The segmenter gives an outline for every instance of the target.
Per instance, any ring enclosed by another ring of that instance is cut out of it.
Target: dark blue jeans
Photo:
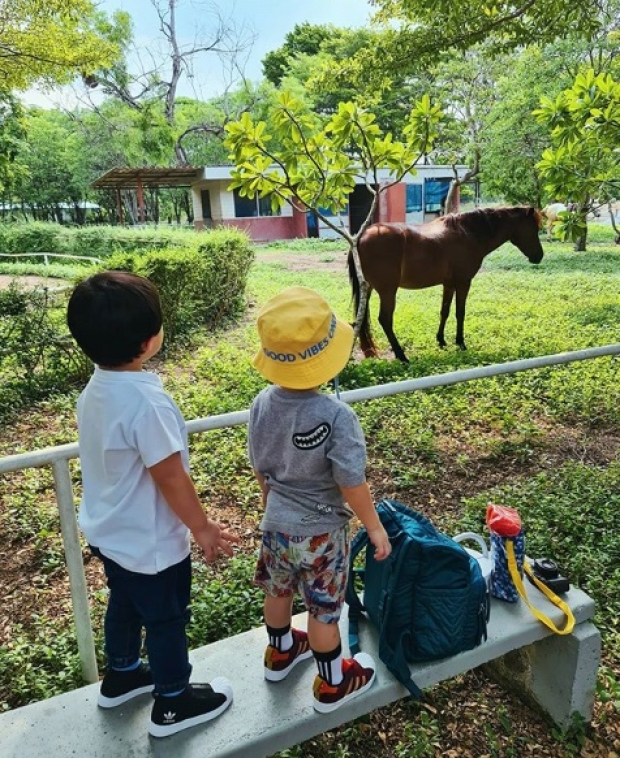
[[[185,628],[190,618],[191,561],[189,556],[181,562],[157,574],[152,575],[133,572],[125,569],[102,554],[98,548],[90,546],[93,553],[102,560],[110,592],[104,625],[105,648],[109,666],[120,669],[129,666],[139,658],[142,644],[142,627],[146,632],[146,646],[156,692],[164,694],[181,690],[187,685],[191,672]]]

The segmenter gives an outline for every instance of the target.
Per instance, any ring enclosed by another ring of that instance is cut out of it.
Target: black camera
[[[534,560],[531,564],[532,572],[534,576],[556,594],[561,594],[566,593],[569,589],[569,583],[568,579],[560,574],[560,570],[555,562],[547,557]],[[528,578],[530,582],[534,583],[528,573]]]

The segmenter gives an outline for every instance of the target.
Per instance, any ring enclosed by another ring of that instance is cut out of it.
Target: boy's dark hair
[[[120,271],[107,271],[93,275],[77,285],[72,293],[68,303],[67,320],[69,330],[81,349],[94,363],[106,367],[118,367],[128,363],[141,355],[144,343],[159,333],[162,326],[162,314],[159,293],[154,284],[147,279],[132,273]]]

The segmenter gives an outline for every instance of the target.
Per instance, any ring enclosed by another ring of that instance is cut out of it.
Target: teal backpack
[[[374,559],[374,550],[365,529],[361,529],[352,542],[346,601],[349,606],[349,645],[352,656],[359,651],[358,623],[363,612],[379,631],[379,657],[395,677],[415,696],[421,696],[421,691],[411,677],[408,663],[422,662],[448,657],[475,647],[486,639],[490,605],[489,592],[477,560],[452,539],[438,532],[427,518],[396,501],[383,499],[377,506],[378,515],[391,540],[392,554],[382,562]],[[354,568],[354,561],[366,549],[363,569]],[[359,582],[363,588],[363,604],[357,594]]]

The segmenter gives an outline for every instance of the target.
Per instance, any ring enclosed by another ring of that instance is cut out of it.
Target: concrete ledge
[[[318,715],[312,707],[312,684],[316,669],[312,661],[302,664],[282,683],[268,683],[263,679],[262,660],[266,640],[265,631],[261,628],[192,651],[193,681],[205,681],[217,675],[227,676],[234,683],[234,701],[229,710],[213,722],[161,740],[150,738],[146,732],[152,698],[144,696],[116,709],[105,711],[96,706],[98,685],[92,685],[0,715],[0,758],[63,758],[87,755],[91,758],[142,758],[146,756],[185,758],[264,758],[408,695],[407,691],[395,681],[378,659],[376,635],[368,623],[361,623],[361,648],[374,656],[378,666],[377,681],[367,693],[331,714]],[[550,631],[534,618],[523,603],[511,604],[493,601],[488,641],[475,649],[444,660],[411,667],[417,685],[425,688],[497,658],[511,651],[552,636]],[[574,613],[578,626],[594,616],[594,602],[584,593],[572,587],[566,598]],[[535,589],[528,587],[532,601],[560,624],[563,615]],[[304,627],[305,615],[296,619],[297,626]],[[343,618],[343,642],[347,639]]]

